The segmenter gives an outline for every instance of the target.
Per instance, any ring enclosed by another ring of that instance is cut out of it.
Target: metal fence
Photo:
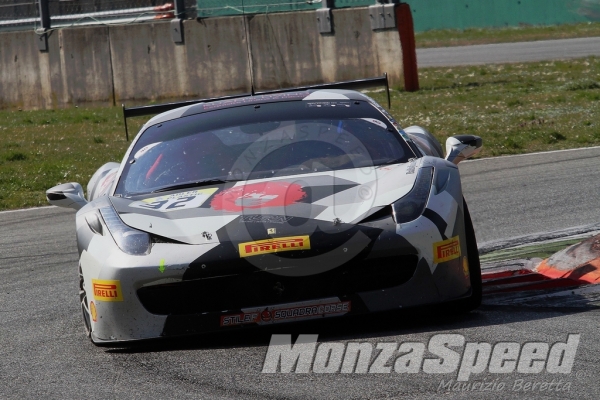
[[[0,0],[0,30],[14,30],[26,24],[28,28],[34,25],[35,21],[39,19],[39,11],[36,2],[32,0]]]
[[[86,25],[109,24],[126,24],[160,19],[187,18],[200,18],[220,16],[312,10],[324,7],[341,8],[373,5],[377,3],[396,2],[392,0],[247,0],[0,0],[0,30],[46,29]]]
[[[390,3],[399,1],[355,0],[264,0],[197,0],[196,7],[197,17],[203,17],[232,15],[265,13],[282,12],[312,10],[324,7],[337,8],[341,8],[365,6],[373,5],[377,3]]]
[[[177,0],[29,0],[0,0],[0,30],[17,30],[22,29],[57,28],[73,26],[108,24],[124,24],[161,19],[173,19],[179,14],[185,14],[185,10],[194,11],[196,7],[196,0],[182,0],[180,10],[176,10]]]

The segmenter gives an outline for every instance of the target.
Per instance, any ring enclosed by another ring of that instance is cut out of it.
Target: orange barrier
[[[600,258],[598,258],[580,266],[579,266],[572,270],[566,271],[559,269],[547,263],[548,260],[544,260],[536,269],[537,272],[553,279],[568,279],[583,283],[581,284],[589,283],[593,284],[600,283]]]
[[[541,290],[573,287],[590,284],[600,284],[600,235],[593,237],[559,251],[533,268],[522,268],[504,269],[500,267],[482,271],[483,290],[484,294],[491,294],[507,292]]]
[[[600,235],[597,235],[560,251],[555,254],[538,265],[535,269],[536,272],[552,278],[569,279],[584,284],[589,283],[593,284],[600,283]]]

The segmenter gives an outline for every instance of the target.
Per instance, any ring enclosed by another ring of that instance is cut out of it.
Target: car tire
[[[79,293],[80,301],[83,317],[84,326],[87,338],[91,338],[91,323],[90,318],[91,320],[90,313],[88,307],[87,294],[85,290],[84,281],[81,265],[79,265]]]
[[[481,268],[475,233],[469,211],[466,203],[463,198],[464,215],[465,231],[467,243],[467,254],[469,266],[469,272],[471,287],[471,293],[469,297],[457,301],[455,310],[461,313],[466,313],[471,311],[480,306],[482,299],[482,289]]]

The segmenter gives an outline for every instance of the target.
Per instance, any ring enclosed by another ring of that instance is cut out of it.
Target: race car
[[[467,134],[449,137],[445,159],[440,144],[426,129],[418,127],[402,128],[382,106],[360,91],[330,88],[314,88],[203,101],[166,111],[150,119],[133,140],[121,163],[109,163],[101,167],[87,184],[87,200],[79,183],[62,184],[46,191],[50,204],[76,209],[76,227],[79,258],[80,299],[86,333],[97,345],[238,329],[323,318],[343,317],[427,305],[444,305],[461,312],[475,309],[481,302],[481,276],[475,234],[462,192],[458,163],[481,150],[481,138]]]

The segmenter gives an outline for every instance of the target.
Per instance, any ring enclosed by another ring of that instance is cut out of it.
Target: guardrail
[[[196,7],[196,0],[28,0],[0,0],[0,31],[25,30],[33,29],[38,31],[75,26],[109,24],[125,24],[160,19],[171,19],[178,18],[185,19],[190,11],[194,11]]]

